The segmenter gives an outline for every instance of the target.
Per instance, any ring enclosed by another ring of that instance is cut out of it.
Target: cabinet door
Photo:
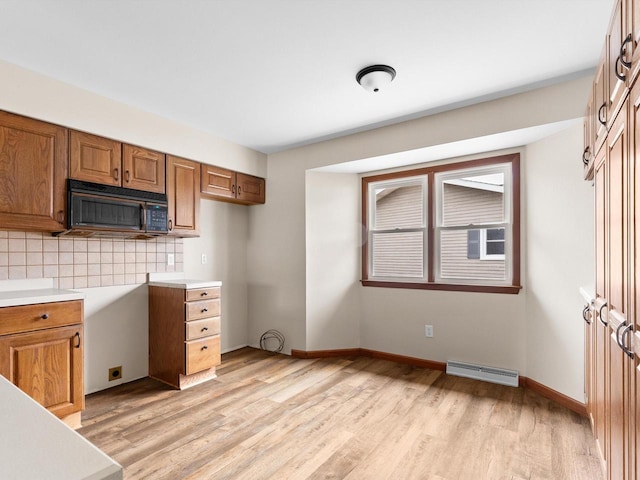
[[[128,188],[159,193],[165,193],[165,155],[162,153],[126,144],[123,144],[123,171],[122,186]]]
[[[628,24],[630,29],[631,41],[626,47],[625,55],[626,59],[632,58],[632,64],[628,84],[632,86],[640,70],[640,0],[628,0],[627,5],[627,14]]]
[[[167,186],[169,229],[169,234],[179,236],[198,236],[200,200],[200,163],[167,155]]]
[[[597,67],[594,79],[593,109],[594,121],[594,144],[596,155],[605,142],[608,130],[607,126],[609,107],[608,96],[608,80],[606,64],[606,51],[603,52],[599,63]]]
[[[237,199],[244,203],[253,204],[265,204],[265,179],[241,173],[236,173],[237,181],[236,179],[237,189]]]
[[[620,56],[623,47],[623,42],[627,34],[628,29],[626,19],[626,0],[616,0],[615,5],[606,39],[606,44],[608,48],[608,104],[609,110],[607,123],[610,128],[628,92],[627,75],[630,73],[623,63],[625,59]]]
[[[83,329],[81,325],[67,327],[63,327],[28,333],[0,337],[0,373],[25,392],[53,413],[61,418],[84,409],[83,378]]]
[[[606,278],[606,260],[607,236],[605,231],[607,226],[606,203],[607,186],[606,181],[606,164],[605,160],[607,149],[602,148],[595,160],[595,212],[596,234],[595,238],[596,262],[596,299],[594,313],[594,355],[593,362],[595,372],[593,376],[594,383],[593,390],[595,394],[593,399],[594,407],[595,428],[594,432],[601,457],[606,459],[606,407],[605,402],[606,398],[608,375],[608,331],[604,323],[607,322],[606,295],[607,283]]]
[[[236,172],[209,165],[202,164],[201,192],[209,197],[226,199],[227,197],[232,199],[236,197]]]
[[[67,129],[55,125],[38,121],[0,111],[0,225],[6,229],[45,231],[60,231],[66,228],[66,211],[67,145]]]
[[[110,185],[121,186],[122,181],[122,150],[121,143],[107,138],[76,131],[71,131],[70,138],[70,156],[69,160],[70,170],[70,178],[78,180]]]
[[[585,116],[583,122],[583,136],[584,142],[582,159],[584,176],[585,180],[593,180],[593,163],[595,154],[593,142],[593,137],[594,139],[592,120],[593,122],[593,91],[589,99],[585,113]]]

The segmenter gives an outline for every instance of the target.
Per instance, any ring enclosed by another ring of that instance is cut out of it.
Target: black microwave
[[[168,204],[166,195],[162,194],[69,179],[68,184],[67,225],[68,229],[67,234],[106,235],[129,235],[133,237],[148,237],[168,234]]]

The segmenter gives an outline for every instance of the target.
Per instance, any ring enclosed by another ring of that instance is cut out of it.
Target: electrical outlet
[[[123,378],[122,377],[122,366],[118,366],[109,369],[109,376],[108,380],[111,381],[119,379]]]
[[[167,265],[171,266],[175,264],[175,258],[174,254],[170,253],[168,254],[167,255]]]
[[[207,263],[207,256],[206,254],[202,254],[201,257],[201,264],[203,264],[203,265]]]
[[[433,326],[431,325],[425,325],[425,337],[432,338],[433,336]]]

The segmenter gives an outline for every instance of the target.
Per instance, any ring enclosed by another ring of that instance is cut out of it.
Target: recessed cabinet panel
[[[61,418],[80,411],[84,408],[83,378],[83,330],[82,325],[69,326],[13,335],[0,336],[0,373],[54,414]]]
[[[113,140],[82,132],[71,131],[70,138],[70,156],[69,160],[70,170],[70,178],[78,180],[117,186],[121,186],[122,167],[121,169],[122,148],[121,143]]]
[[[262,178],[252,176],[241,173],[237,173],[237,198],[244,202],[256,204],[261,204],[265,203],[265,180]]]
[[[167,186],[169,229],[169,234],[179,236],[198,236],[200,201],[200,163],[172,156],[167,156]]]
[[[64,230],[66,223],[66,181],[68,169],[67,158],[67,130],[59,126],[0,111],[0,226],[4,229],[53,232]]]
[[[135,189],[159,193],[165,193],[165,155],[162,153],[130,145],[123,144],[123,169],[124,173],[122,186]]]
[[[201,192],[213,196],[218,197],[235,198],[236,194],[236,173],[232,171],[209,165],[202,164]]]

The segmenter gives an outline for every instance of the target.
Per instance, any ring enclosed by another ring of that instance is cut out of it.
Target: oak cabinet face
[[[70,177],[77,180],[159,193],[165,193],[165,155],[159,152],[126,144],[99,136],[77,131],[71,131],[70,140]]]
[[[61,419],[81,411],[84,407],[83,366],[83,306],[81,300],[0,308],[0,373],[39,403]]]
[[[169,235],[188,237],[199,236],[200,189],[200,163],[168,155],[167,160],[167,188]]]
[[[5,229],[52,232],[64,230],[66,223],[67,134],[67,128],[0,111],[0,225]]]
[[[201,192],[205,198],[210,198],[247,205],[260,204],[265,204],[265,179],[238,172],[236,172],[218,167],[203,164],[201,168]]]

